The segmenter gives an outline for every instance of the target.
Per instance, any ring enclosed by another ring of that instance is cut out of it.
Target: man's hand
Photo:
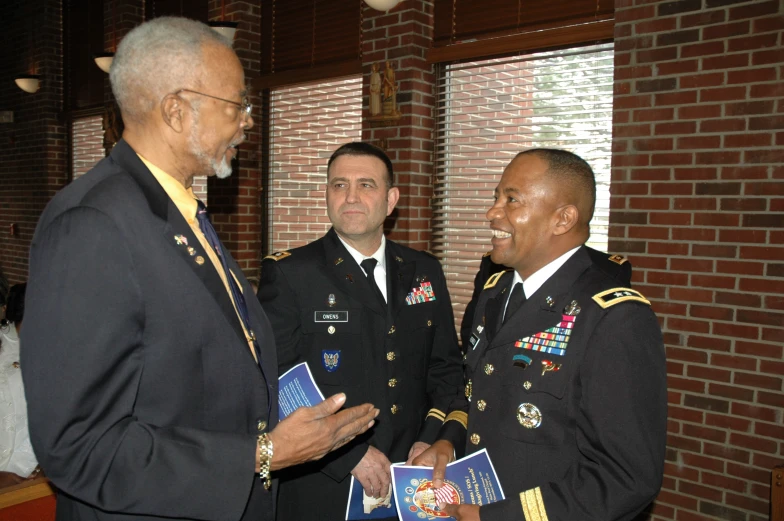
[[[433,467],[433,488],[440,488],[444,483],[446,464],[454,460],[454,448],[451,442],[444,440],[438,440],[432,445],[413,460],[412,465],[421,466]]]
[[[25,479],[12,472],[0,472],[0,488],[8,487],[22,483]]]
[[[360,483],[363,487],[366,495],[377,498],[384,497],[387,495],[391,481],[390,468],[391,464],[386,455],[371,445],[366,454],[354,468],[351,473]]]
[[[414,443],[410,449],[406,463],[406,465],[412,465],[413,460],[418,457],[421,453],[430,447],[430,444],[423,442],[418,442]]]
[[[312,407],[301,407],[279,423],[268,435],[273,444],[274,455],[272,459],[271,470],[277,470],[312,460],[318,460],[329,452],[335,450],[372,427],[379,411],[370,404],[360,405],[338,412],[346,400],[345,394],[339,393]]]
[[[454,518],[458,521],[480,521],[480,507],[476,505],[464,504],[457,505],[453,504],[439,504],[439,508],[450,516]]]

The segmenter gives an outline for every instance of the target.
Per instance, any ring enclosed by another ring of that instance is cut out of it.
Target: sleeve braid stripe
[[[543,501],[540,488],[537,487],[520,493],[520,499],[524,515],[526,521],[548,521],[548,517],[546,511]]]
[[[445,423],[449,421],[456,421],[462,425],[467,430],[467,421],[468,417],[467,413],[460,411],[453,411],[446,416]]]
[[[445,421],[445,413],[435,408],[433,408],[428,411],[428,413],[425,418],[433,417],[443,422]]]

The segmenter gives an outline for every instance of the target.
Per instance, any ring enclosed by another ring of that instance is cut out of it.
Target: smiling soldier
[[[453,448],[465,446],[468,453],[487,448],[507,498],[489,505],[441,505],[456,520],[601,521],[630,520],[656,497],[662,481],[667,418],[665,358],[660,328],[648,301],[638,292],[623,286],[592,259],[585,246],[595,203],[595,179],[590,166],[578,156],[562,150],[532,149],[519,154],[507,167],[495,192],[495,202],[486,215],[492,231],[491,261],[512,268],[489,277],[479,298],[466,357],[466,390],[452,403],[450,415],[460,415],[463,422],[445,422],[437,441],[413,462],[434,467],[434,486],[442,485],[445,465],[453,458]]]
[[[461,358],[455,332],[453,314],[441,265],[431,256],[385,239],[382,225],[397,203],[400,192],[393,184],[392,164],[384,152],[373,145],[358,142],[346,144],[334,152],[328,163],[326,197],[328,214],[333,227],[324,237],[304,247],[268,256],[263,263],[259,298],[274,328],[282,372],[300,361],[307,361],[320,388],[327,394],[345,391],[348,405],[370,400],[381,410],[376,427],[321,462],[294,470],[281,483],[278,520],[287,521],[301,519],[339,521],[344,520],[351,476],[355,476],[369,497],[386,497],[390,492],[390,462],[409,461],[432,443],[445,418],[445,411],[456,391],[462,387]]]

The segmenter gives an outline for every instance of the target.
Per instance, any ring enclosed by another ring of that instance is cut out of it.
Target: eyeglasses
[[[181,92],[188,92],[200,95],[221,101],[237,106],[240,110],[241,114],[246,118],[251,116],[252,106],[248,97],[244,97],[241,103],[200,92],[189,89],[183,88],[175,92],[175,94],[179,94]]]

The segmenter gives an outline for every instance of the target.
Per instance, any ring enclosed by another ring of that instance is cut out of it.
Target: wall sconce
[[[239,24],[238,22],[224,21],[212,21],[207,23],[212,29],[226,38],[231,42],[233,42],[235,34],[237,30]]]
[[[40,87],[40,76],[36,75],[23,75],[15,78],[15,82],[19,88],[26,92],[30,93],[34,93],[38,91]]]
[[[399,4],[401,0],[365,0],[365,3],[372,8],[381,11],[388,11],[393,8]]]
[[[94,55],[94,60],[97,66],[105,73],[109,73],[111,65],[113,61],[114,53],[112,52],[105,52],[103,53],[98,53]]]

